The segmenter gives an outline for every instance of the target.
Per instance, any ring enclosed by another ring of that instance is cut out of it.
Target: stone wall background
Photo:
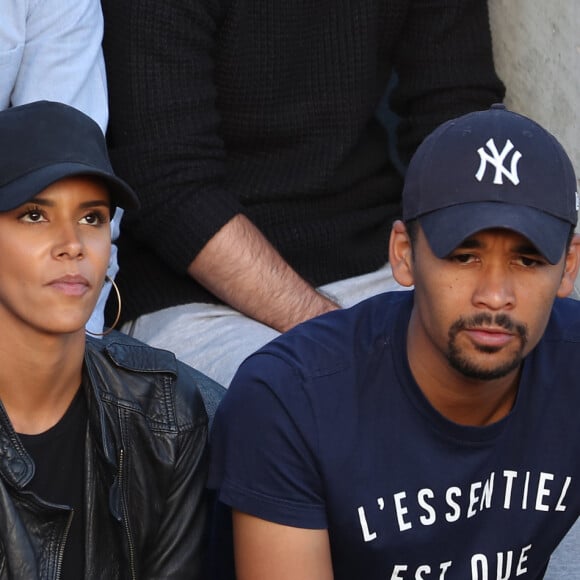
[[[507,88],[506,105],[513,110],[531,117],[552,132],[561,142],[571,157],[580,183],[580,127],[578,122],[580,102],[580,0],[489,0],[490,20],[492,32],[496,67]]]

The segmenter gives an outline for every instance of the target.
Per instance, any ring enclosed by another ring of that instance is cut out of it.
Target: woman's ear
[[[567,297],[572,293],[580,265],[580,235],[575,234],[572,239],[571,243],[565,258],[564,269],[559,288],[557,292],[557,297]]]
[[[397,220],[393,224],[390,236],[389,247],[389,260],[395,280],[403,286],[408,287],[413,286],[414,282],[413,269],[413,250],[411,240],[405,224],[401,221]]]

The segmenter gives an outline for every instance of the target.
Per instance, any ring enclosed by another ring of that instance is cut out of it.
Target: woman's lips
[[[82,296],[90,289],[90,285],[87,279],[80,275],[66,275],[53,280],[48,285],[54,289],[68,296]]]

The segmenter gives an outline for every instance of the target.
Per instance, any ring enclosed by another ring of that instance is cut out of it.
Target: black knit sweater
[[[218,301],[186,274],[187,267],[208,240],[238,212],[248,216],[296,270],[315,285],[371,271],[387,261],[388,232],[393,219],[398,216],[402,179],[389,160],[387,133],[375,116],[393,69],[399,80],[390,105],[401,118],[398,142],[402,159],[406,161],[425,135],[444,120],[501,101],[504,89],[493,68],[487,8],[485,0],[330,0],[277,2],[270,0],[102,0],[105,17],[105,48],[110,96],[109,141],[114,170],[134,187],[142,199],[142,210],[125,216],[119,246],[120,273],[117,279],[123,296],[125,320],[165,307],[191,302]]]

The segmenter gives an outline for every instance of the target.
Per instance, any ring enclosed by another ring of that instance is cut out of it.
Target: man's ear
[[[398,220],[393,223],[390,236],[389,247],[389,260],[395,280],[403,286],[408,287],[413,286],[414,282],[413,269],[413,254],[411,241],[405,225],[402,221]]]
[[[557,294],[558,297],[567,297],[572,293],[580,265],[580,234],[575,234],[572,239],[569,249],[566,255],[563,274]]]

